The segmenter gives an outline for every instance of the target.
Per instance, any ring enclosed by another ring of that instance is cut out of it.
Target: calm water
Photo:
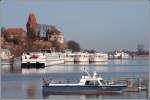
[[[128,99],[146,99],[148,94],[144,91],[140,92],[126,92],[120,95],[59,95],[43,94],[42,91],[42,78],[55,80],[57,82],[68,82],[66,83],[74,82],[78,82],[82,74],[83,69],[84,67],[91,73],[95,71],[102,76],[105,80],[109,80],[113,78],[124,77],[139,77],[143,80],[147,80],[149,75],[148,69],[149,62],[147,58],[147,60],[143,59],[144,60],[140,59],[141,60],[108,60],[110,61],[104,63],[82,64],[70,64],[60,65],[50,66],[43,69],[21,69],[18,63],[12,66],[8,65],[3,65],[2,68],[1,81],[2,79],[1,86],[2,92],[1,94],[2,98],[8,99],[11,98],[17,99],[21,98],[26,99],[39,99],[64,100],[83,100],[87,99],[89,100],[110,99],[123,99],[121,98]]]

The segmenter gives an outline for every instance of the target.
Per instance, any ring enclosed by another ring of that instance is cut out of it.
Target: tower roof
[[[36,17],[35,17],[34,13],[30,13],[28,18],[27,25],[29,25],[31,27],[36,27],[37,25]]]

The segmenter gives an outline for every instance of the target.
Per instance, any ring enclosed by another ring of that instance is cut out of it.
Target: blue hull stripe
[[[43,86],[43,89],[47,91],[50,90],[72,90],[70,91],[77,90],[90,90],[103,91],[120,91],[125,87],[123,86]]]

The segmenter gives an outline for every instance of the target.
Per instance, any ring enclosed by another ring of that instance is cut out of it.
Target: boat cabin
[[[81,85],[105,85],[105,82],[104,82],[102,77],[98,76],[100,77],[97,77],[97,73],[95,72],[91,78],[91,75],[87,72],[85,73],[88,75],[85,76],[83,75],[79,83]]]

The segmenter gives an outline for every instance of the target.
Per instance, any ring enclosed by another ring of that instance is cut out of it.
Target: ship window
[[[86,81],[85,85],[99,85],[99,82],[97,81]]]
[[[99,81],[104,85],[106,83],[102,80]]]

